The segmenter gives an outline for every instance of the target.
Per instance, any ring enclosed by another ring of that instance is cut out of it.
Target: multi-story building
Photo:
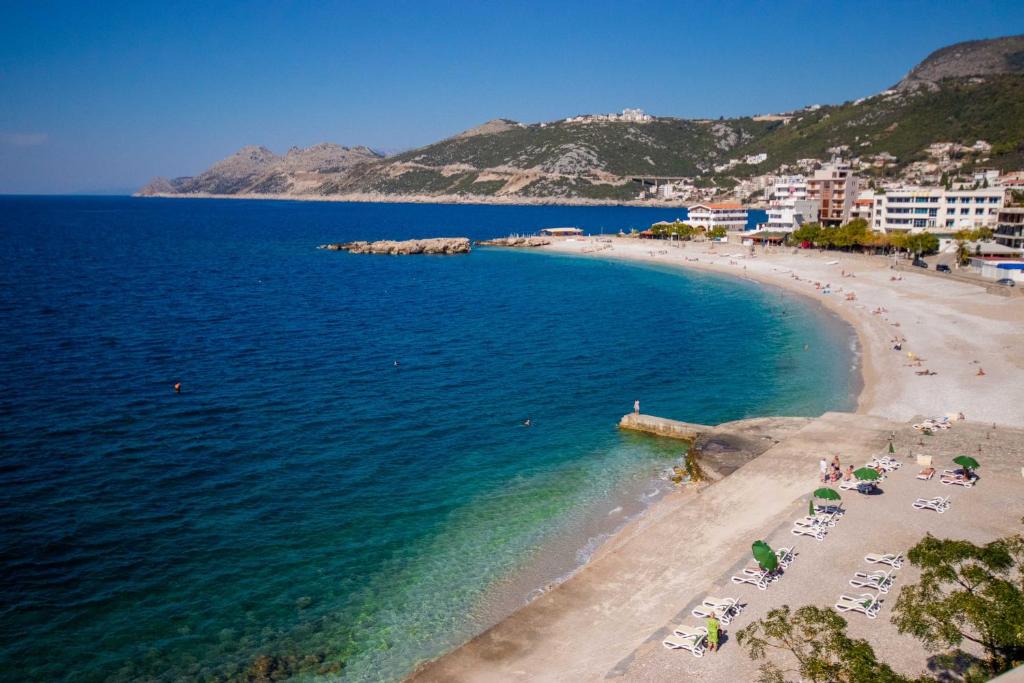
[[[870,225],[873,230],[885,232],[919,232],[927,230],[942,233],[951,233],[961,229],[988,226],[994,228],[999,210],[1003,208],[1004,191],[1002,187],[971,190],[947,190],[937,187],[910,187],[885,190],[884,194],[873,194],[872,201]]]
[[[805,200],[808,199],[808,185],[806,177],[802,175],[792,175],[790,176],[778,176],[774,181],[766,190],[766,198],[771,205],[780,202]]]
[[[1003,208],[998,211],[995,231],[995,239],[998,244],[1017,249],[1024,249],[1024,208]]]
[[[767,209],[767,221],[759,226],[761,230],[771,232],[792,232],[804,224],[818,221],[820,205],[816,200],[801,199],[803,200],[790,200],[771,205]]]
[[[730,231],[741,231],[746,229],[748,211],[737,203],[709,203],[707,204],[699,204],[688,207],[688,217],[686,221],[689,225],[709,230],[721,226]]]
[[[819,222],[825,226],[837,226],[849,221],[852,207],[857,195],[859,182],[847,163],[834,161],[816,170],[808,181],[808,199],[820,201]]]

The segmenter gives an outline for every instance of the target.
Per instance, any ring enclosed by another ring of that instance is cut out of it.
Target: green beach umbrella
[[[967,469],[976,469],[980,467],[980,465],[977,460],[972,457],[965,455],[959,455],[953,459],[953,462]]]
[[[769,571],[774,571],[778,566],[778,559],[775,553],[765,541],[759,540],[752,543],[752,553],[754,558],[762,569]]]
[[[841,500],[840,494],[832,488],[823,487],[814,491],[813,496],[819,499],[836,501]]]
[[[888,453],[890,454],[894,454],[895,452],[894,445],[892,441],[890,441],[888,447]]]
[[[858,480],[865,481],[874,481],[879,479],[880,477],[879,473],[875,470],[869,467],[863,467],[854,471],[854,475]]]
[[[815,516],[816,512],[813,498],[809,499],[809,516]]]

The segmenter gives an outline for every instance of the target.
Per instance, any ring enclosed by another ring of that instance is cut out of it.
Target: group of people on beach
[[[854,469],[852,465],[849,465],[845,474],[843,474],[839,456],[838,454],[833,456],[831,463],[824,458],[820,459],[819,465],[820,479],[822,483],[832,483],[837,482],[841,479],[848,481],[854,479]]]

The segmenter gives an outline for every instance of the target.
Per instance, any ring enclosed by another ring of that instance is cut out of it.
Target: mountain
[[[367,148],[324,144],[276,155],[262,147],[246,147],[196,177],[153,180],[139,194],[311,195],[368,198],[415,195],[438,198],[529,199],[559,201],[585,199],[620,201],[636,198],[640,186],[633,177],[686,177],[699,187],[716,188],[722,195],[749,176],[794,169],[798,160],[827,159],[836,154],[866,160],[862,173],[893,176],[929,158],[929,145],[949,141],[968,147],[981,140],[992,146],[961,153],[965,167],[978,163],[1003,168],[1024,168],[1024,39],[1023,35],[959,43],[933,52],[892,89],[857,101],[762,116],[707,120],[652,117],[628,111],[620,115],[581,116],[554,122],[526,124],[500,118],[424,147],[385,157]]]
[[[895,87],[899,89],[910,89],[923,86],[934,88],[944,79],[960,79],[975,76],[984,76],[1000,74],[1024,74],[1024,35],[1018,35],[993,39],[961,42],[935,51],[911,70],[905,78]]]
[[[360,164],[379,161],[383,156],[366,147],[345,147],[329,143],[322,143],[306,148],[294,147],[281,157],[262,146],[246,146],[196,177],[181,177],[173,179],[156,178],[138,192],[142,195],[165,194],[300,194],[312,191],[323,184],[325,178],[348,171]]]

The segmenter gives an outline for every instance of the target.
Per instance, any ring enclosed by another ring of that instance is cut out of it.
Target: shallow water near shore
[[[614,423],[639,398],[644,411],[705,424],[766,414],[810,415],[852,407],[851,330],[831,315],[780,291],[717,276],[597,260],[489,249],[448,257],[381,257],[317,251],[314,246],[330,241],[460,235],[481,239],[563,224],[611,232],[676,217],[674,209],[334,204],[109,198],[1,198],[0,203],[0,377],[0,482],[6,503],[0,511],[0,600],[0,669],[13,680],[239,679],[253,667],[303,678],[394,681],[523,604],[530,592],[574,569],[601,539],[665,490],[659,476],[679,457],[680,445],[618,432]]]

